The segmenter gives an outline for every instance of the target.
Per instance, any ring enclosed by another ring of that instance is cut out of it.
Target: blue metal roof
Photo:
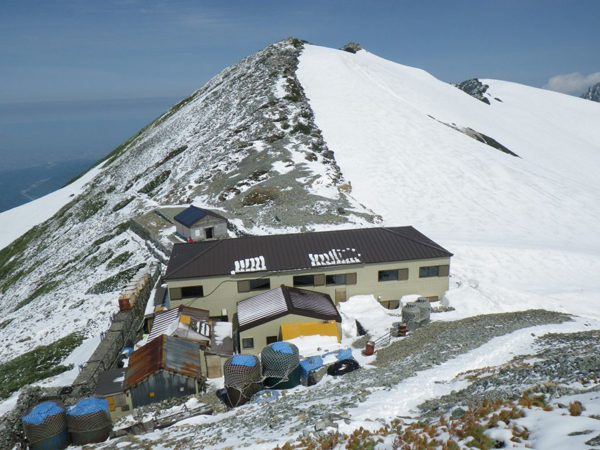
[[[178,222],[189,228],[202,219],[207,215],[225,220],[225,218],[219,215],[203,209],[193,206],[191,206],[186,209],[180,213],[173,218]]]
[[[191,206],[174,217],[174,219],[189,228],[194,224],[206,216],[207,212],[199,208]]]

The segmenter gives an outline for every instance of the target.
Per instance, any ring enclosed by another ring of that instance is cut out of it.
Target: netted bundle
[[[108,401],[103,398],[88,398],[78,401],[75,405],[68,407],[66,415],[68,427],[70,433],[74,444],[79,445],[102,442],[107,439],[112,428],[112,422],[110,416]]]
[[[260,363],[257,357],[253,355],[234,355],[227,360],[224,365],[224,383],[228,398],[228,403],[232,406],[239,406],[245,403],[257,392],[262,388],[260,384],[262,380],[262,372]]]
[[[407,324],[413,323],[417,323],[421,321],[421,310],[416,302],[407,302],[402,309],[402,321]]]
[[[274,377],[286,380],[291,372],[299,366],[299,351],[296,346],[287,342],[276,342],[265,347],[261,353],[262,368],[264,377]]]
[[[431,307],[430,303],[428,299],[424,297],[419,297],[416,301],[417,304],[420,310],[421,318],[421,325],[426,324],[430,322],[431,308]]]
[[[253,355],[234,355],[227,360],[224,365],[224,383],[226,387],[231,387],[241,389],[253,383],[260,383],[262,380],[261,366],[257,357]]]
[[[46,401],[35,406],[30,413],[22,418],[22,421],[25,434],[30,444],[34,444],[42,441],[51,440],[55,441],[59,444],[64,441],[64,447],[59,445],[60,448],[66,448],[69,444],[67,430],[67,422],[65,410],[61,403],[54,401]]]

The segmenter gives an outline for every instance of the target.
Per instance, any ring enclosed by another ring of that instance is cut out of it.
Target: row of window
[[[353,285],[357,283],[357,273],[346,273],[329,275],[322,274],[310,275],[299,275],[293,277],[293,286],[301,288],[307,287],[324,286]],[[242,280],[238,281],[238,292],[246,292],[267,290],[271,289],[270,278],[262,278],[264,279],[246,280]],[[397,281],[406,281],[409,277],[409,268],[401,268],[403,269],[383,270],[378,272],[378,282]],[[449,265],[439,265],[437,266],[427,266],[419,268],[419,278],[423,278],[444,276],[448,276],[449,272]],[[181,299],[204,297],[203,286],[191,286],[181,288]]]

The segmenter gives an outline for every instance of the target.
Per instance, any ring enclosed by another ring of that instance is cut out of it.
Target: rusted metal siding
[[[199,352],[199,344],[163,335],[162,335],[137,350],[131,355],[125,378],[124,389],[131,389],[162,369],[163,370],[195,379],[201,379],[202,375]]]
[[[168,371],[197,379],[202,377],[200,362],[199,344],[197,343],[175,338],[164,336],[166,343],[163,355],[163,368]]]
[[[165,400],[170,398],[181,397],[191,395],[198,393],[196,387],[196,380],[171,372],[162,370],[145,379],[143,382],[137,385],[130,390],[133,408],[136,408]]]

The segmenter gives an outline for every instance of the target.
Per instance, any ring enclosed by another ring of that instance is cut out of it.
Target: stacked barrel
[[[39,404],[32,409],[30,413],[22,418],[24,431],[29,443],[29,447],[34,450],[61,450],[67,448],[70,443],[67,427],[67,422],[65,408],[59,402],[53,401],[47,401]]]
[[[108,401],[103,398],[88,398],[79,401],[72,406],[68,407],[66,415],[68,428],[70,433],[72,443],[76,445],[82,445],[102,442],[107,440],[112,429],[112,422],[110,416]]]

